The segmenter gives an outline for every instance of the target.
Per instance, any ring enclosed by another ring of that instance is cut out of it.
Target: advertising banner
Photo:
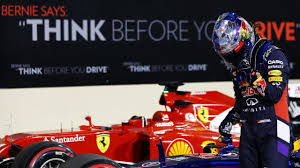
[[[258,31],[261,35],[271,40],[285,51],[290,62],[291,78],[300,78],[299,58],[297,54],[298,38],[300,38],[300,17],[298,0],[291,4],[284,1],[253,1],[249,3],[238,1],[221,1],[217,0],[207,1],[191,0],[187,1],[179,0],[156,0],[152,1],[140,0],[90,0],[86,1],[80,0],[0,0],[0,6],[0,49],[1,57],[0,66],[1,88],[94,85],[155,83],[163,81],[180,81],[185,82],[218,81],[230,80],[229,74],[219,58],[212,49],[211,36],[215,21],[221,13],[231,11],[237,13],[253,23],[261,24]]]

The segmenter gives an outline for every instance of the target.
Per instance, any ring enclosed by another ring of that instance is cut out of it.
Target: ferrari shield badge
[[[96,142],[99,150],[103,153],[105,153],[108,149],[110,145],[110,135],[108,134],[99,134],[101,135],[97,135]]]
[[[206,108],[198,108],[197,111],[197,116],[202,122],[207,123],[209,120],[209,110]]]

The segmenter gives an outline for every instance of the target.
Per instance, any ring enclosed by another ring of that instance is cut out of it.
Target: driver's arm
[[[219,133],[223,136],[227,137],[231,137],[230,130],[231,132],[232,126],[238,123],[239,123],[240,119],[240,111],[239,106],[241,99],[239,98],[241,98],[238,90],[238,86],[235,84],[234,83],[235,99],[235,104],[234,106],[221,123],[219,127]]]

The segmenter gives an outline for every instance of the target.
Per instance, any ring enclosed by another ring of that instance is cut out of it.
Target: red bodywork
[[[218,129],[219,124],[234,104],[234,99],[219,92],[215,91],[190,92],[174,91],[172,92],[164,91],[161,96],[159,103],[166,106],[166,111],[159,111],[155,112],[152,118],[148,119],[141,117],[134,117],[127,122],[109,127],[94,126],[91,121],[90,117],[85,118],[89,121],[89,125],[80,126],[80,130],[66,131],[54,131],[46,133],[22,133],[5,136],[0,142],[0,155],[6,158],[14,157],[19,150],[35,142],[42,141],[56,141],[65,144],[75,151],[76,154],[93,153],[103,155],[117,161],[138,162],[151,159],[158,158],[158,151],[156,145],[161,138],[166,155],[176,155],[194,153],[202,153],[204,148],[208,144],[220,144],[217,140],[219,136]],[[238,145],[239,134],[233,134],[234,145]]]

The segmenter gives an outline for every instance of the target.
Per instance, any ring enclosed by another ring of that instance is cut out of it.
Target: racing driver
[[[255,27],[250,25],[245,19],[234,13],[224,13],[218,17],[213,32],[212,40],[215,50],[222,59],[232,75],[235,94],[235,104],[233,108],[221,123],[219,127],[220,134],[224,137],[231,137],[230,132],[232,125],[241,122],[242,125],[241,132],[239,152],[240,158],[240,167],[245,168],[256,168],[260,167],[269,168],[288,168],[288,159],[291,147],[291,133],[289,123],[287,89],[289,70],[287,58],[281,49],[273,45],[270,41],[260,38],[255,31]]]

